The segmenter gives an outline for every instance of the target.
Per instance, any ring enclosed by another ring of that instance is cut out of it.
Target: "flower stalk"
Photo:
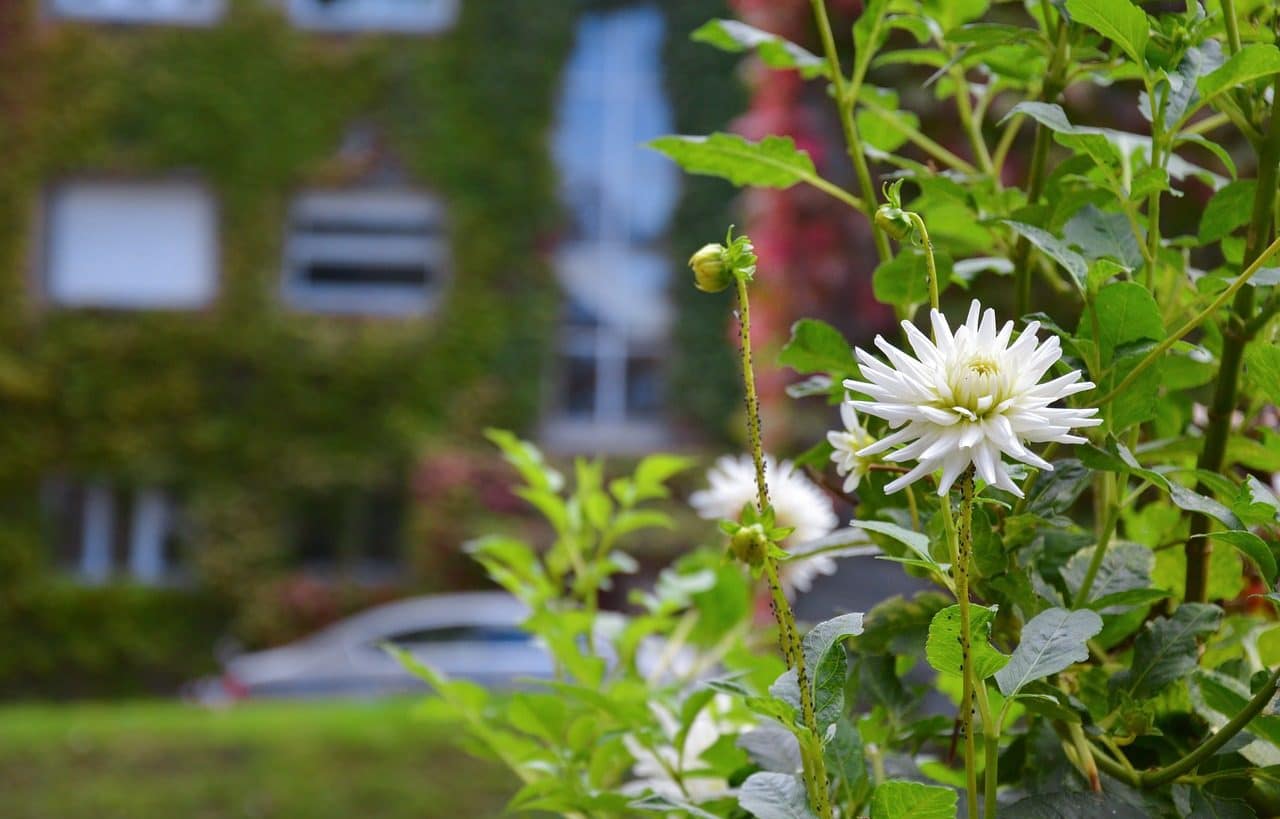
[[[770,591],[773,611],[778,624],[781,649],[788,667],[795,669],[800,696],[802,717],[807,735],[800,743],[805,780],[811,806],[821,819],[833,819],[828,789],[828,781],[817,722],[813,693],[809,681],[801,642],[793,611],[782,588],[775,559],[766,548],[763,558],[763,569]],[[740,348],[747,414],[748,434],[756,476],[758,511],[762,514],[770,507],[761,432],[759,402],[754,375],[750,334],[750,311],[747,273],[734,269],[739,308]]]
[[[957,602],[959,606],[962,686],[960,709],[961,730],[964,740],[966,784],[966,797],[968,801],[969,816],[978,816],[977,756],[976,741],[973,731],[974,690],[976,683],[972,661],[971,628],[971,614],[969,594],[969,565],[971,561],[973,541],[972,528],[974,489],[974,471],[971,465],[959,479],[961,498],[959,520],[955,528],[957,544],[955,559],[952,569]],[[950,497],[942,499],[943,507],[949,510]],[[992,760],[987,759],[987,767],[992,766]]]

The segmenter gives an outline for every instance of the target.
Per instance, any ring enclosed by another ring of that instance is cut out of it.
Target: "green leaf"
[[[1064,238],[1068,243],[1077,247],[1090,262],[1105,257],[1112,258],[1130,270],[1140,268],[1144,261],[1137,238],[1123,213],[1102,212],[1092,204],[1087,204],[1064,225]]]
[[[637,496],[632,501],[667,497],[669,493],[665,485],[674,476],[695,466],[697,461],[691,457],[669,454],[659,453],[644,457],[636,467],[633,477]]]
[[[1060,608],[1050,608],[1035,616],[1023,627],[1021,641],[1010,657],[1009,663],[995,675],[998,686],[1005,696],[1011,696],[1027,683],[1062,671],[1074,664],[1086,660],[1089,655],[1086,643],[1102,629],[1103,623],[1098,614],[1089,610],[1070,611]]]
[[[1255,80],[1280,72],[1280,50],[1275,45],[1255,43],[1246,45],[1219,68],[1203,77],[1197,83],[1203,103],[1207,103],[1220,94]]]
[[[770,136],[753,143],[738,135],[723,133],[714,133],[707,136],[664,136],[650,141],[648,145],[671,158],[690,173],[721,177],[738,186],[754,186],[786,189],[800,182],[817,180],[818,176],[812,160],[807,153],[796,148],[791,137]]]
[[[1259,341],[1249,345],[1245,352],[1245,363],[1247,375],[1251,384],[1257,389],[1273,404],[1280,405],[1280,346]]]
[[[886,780],[877,785],[873,794],[871,806],[871,819],[954,819],[957,815],[957,794],[951,788],[927,785],[917,782],[902,780]]]
[[[802,374],[817,373],[829,374],[834,378],[840,378],[857,372],[858,370],[851,347],[842,334],[832,326],[820,320],[806,318],[795,322],[791,328],[791,337],[778,355],[779,364],[789,367]]]
[[[959,605],[952,605],[938,612],[931,621],[926,646],[926,656],[930,665],[937,671],[958,675],[962,672],[962,650],[960,642],[961,630]],[[974,604],[970,606],[970,649],[974,672],[978,679],[985,679],[993,675],[1008,663],[1009,657],[1002,654],[990,644],[992,622],[996,613],[996,607],[990,608]]]
[[[1031,117],[1044,126],[1055,132],[1055,140],[1064,146],[1089,157],[1099,166],[1113,166],[1120,160],[1119,152],[1113,140],[1120,136],[1119,132],[1088,126],[1078,126],[1071,123],[1062,108],[1056,104],[1028,101],[1019,103],[1007,113],[1002,122],[1017,114],[1023,114]],[[1131,139],[1133,135],[1125,135],[1126,139]]]
[[[1200,45],[1188,48],[1170,79],[1170,88],[1165,105],[1165,121],[1166,132],[1176,131],[1184,116],[1199,107],[1198,80],[1221,66],[1224,60],[1220,43],[1214,39],[1209,39]],[[1224,150],[1222,154],[1228,157],[1224,161],[1235,175],[1234,164]]]
[[[1222,612],[1217,606],[1198,603],[1184,603],[1175,612],[1172,618],[1161,617],[1151,622],[1136,640],[1131,668],[1113,677],[1113,683],[1137,698],[1144,699],[1154,696],[1170,684],[1189,674],[1196,667],[1198,656],[1197,638],[1217,631]]]
[[[1197,512],[1212,517],[1230,529],[1241,529],[1239,521],[1231,510],[1214,499],[1201,495],[1179,484],[1169,481],[1167,487],[1170,497],[1176,506],[1186,511]]]
[[[739,805],[758,819],[815,819],[809,807],[804,783],[797,776],[771,772],[755,772],[743,783],[739,791]]]
[[[669,814],[673,812],[679,812],[698,819],[717,819],[716,815],[708,812],[688,802],[655,794],[647,796],[629,803],[627,807],[636,810]]]
[[[1066,0],[1066,10],[1073,22],[1088,26],[1113,42],[1140,66],[1145,64],[1145,50],[1149,35],[1149,23],[1145,13],[1128,0]]]
[[[1172,790],[1174,806],[1179,816],[1185,819],[1257,819],[1257,815],[1244,799],[1226,797],[1208,792],[1204,789],[1183,784],[1175,784]]]
[[[1020,222],[1006,219],[1004,222],[1048,256],[1059,263],[1071,276],[1072,280],[1083,293],[1087,283],[1088,265],[1084,257],[1070,248],[1065,241],[1040,228]]]
[[[1114,282],[1100,289],[1094,302],[1094,309],[1097,315],[1099,354],[1104,366],[1113,361],[1117,347],[1123,343],[1147,339],[1160,342],[1166,335],[1159,308],[1149,291],[1136,282]],[[1086,339],[1093,339],[1094,324],[1088,315],[1082,315],[1077,336]]]
[[[711,45],[726,52],[739,53],[754,49],[765,64],[773,68],[798,70],[805,79],[829,75],[828,63],[802,47],[779,36],[731,19],[712,19],[691,33],[691,40]]]
[[[863,629],[863,615],[859,613],[848,613],[818,624],[805,635],[802,646],[806,667],[810,673],[813,690],[816,715],[820,729],[824,729],[839,718],[843,709],[847,667],[847,660],[843,645],[844,638],[861,634]]]
[[[561,474],[547,465],[540,450],[531,443],[520,439],[510,431],[490,428],[485,430],[484,435],[502,451],[504,459],[516,467],[525,481],[532,489],[549,492],[557,492],[563,486],[564,480]]]
[[[1270,548],[1259,536],[1248,531],[1235,530],[1237,531],[1217,531],[1209,533],[1206,537],[1224,541],[1239,551],[1254,563],[1269,586],[1275,584],[1277,573],[1277,562]]]
[[[1042,794],[1025,798],[1006,808],[1000,808],[1001,819],[1104,819],[1150,819],[1150,815],[1146,810],[1136,807],[1109,793],[1092,793],[1085,791],[1072,790]]]
[[[1249,221],[1257,181],[1250,179],[1233,181],[1215,192],[1203,212],[1199,228],[1198,240],[1201,245],[1218,241]]]
[[[930,300],[926,257],[922,249],[907,247],[892,259],[877,266],[872,277],[873,293],[878,301],[909,311]],[[950,279],[953,268],[950,257],[938,252],[935,256],[940,290],[945,289],[945,285]]]
[[[854,520],[848,524],[852,527],[883,534],[906,545],[924,561],[933,566],[938,565],[930,553],[928,536],[891,523],[880,521],[868,521]]]
[[[1164,369],[1170,358],[1164,358],[1146,369],[1112,400],[1109,410],[1113,431],[1120,432],[1135,424],[1143,423],[1154,418],[1157,412],[1160,389],[1165,382]],[[1111,367],[1106,370],[1106,375],[1099,380],[1099,391],[1104,394],[1111,393],[1116,385],[1128,377],[1156,346],[1156,342],[1148,339],[1138,340],[1117,345]]]
[[[1137,543],[1115,543],[1107,550],[1091,585],[1086,604],[1126,592],[1148,589],[1155,563],[1155,554],[1149,549]],[[1074,601],[1082,587],[1087,568],[1095,553],[1095,546],[1075,553],[1060,572]],[[1108,615],[1119,611],[1102,611]]]

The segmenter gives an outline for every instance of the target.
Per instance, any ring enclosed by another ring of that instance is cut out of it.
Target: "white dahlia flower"
[[[875,443],[875,438],[868,433],[858,417],[854,404],[851,400],[846,398],[842,403],[840,411],[844,429],[828,431],[827,437],[834,450],[830,458],[836,465],[838,474],[846,479],[842,487],[845,493],[853,492],[859,485],[863,477],[869,473],[871,465],[878,459],[873,456],[859,456],[859,451],[868,448]]]
[[[888,421],[894,432],[855,453],[863,458],[903,445],[884,459],[893,462],[916,460],[918,465],[886,486],[886,492],[895,492],[935,470],[943,470],[937,493],[942,496],[971,464],[984,481],[1022,497],[1022,492],[1007,472],[1003,455],[1046,471],[1054,467],[1028,449],[1026,444],[1043,442],[1082,443],[1086,440],[1069,433],[1073,427],[1098,426],[1097,410],[1050,407],[1055,402],[1093,387],[1077,370],[1042,384],[1038,381],[1062,357],[1058,337],[1037,342],[1038,322],[1031,322],[1012,344],[1013,322],[1008,322],[997,331],[995,313],[974,300],[965,323],[952,333],[945,317],[935,309],[930,315],[935,338],[933,342],[909,322],[902,323],[915,359],[877,336],[874,342],[893,366],[888,366],[859,348],[856,352],[865,381],[845,380],[844,387],[873,399],[853,402],[855,408]]]
[[[713,747],[723,735],[737,733],[750,725],[729,717],[733,702],[727,695],[718,694],[694,717],[681,747],[674,746],[680,730],[680,721],[665,705],[654,703],[649,706],[667,740],[655,746],[647,746],[632,735],[625,735],[622,740],[634,759],[633,780],[623,785],[623,792],[636,795],[650,792],[673,799],[690,799],[696,803],[724,795],[730,786],[725,780],[710,773],[702,755]],[[679,781],[672,773],[679,773]]]
[[[779,564],[780,581],[787,592],[808,591],[817,575],[830,575],[836,571],[835,553],[827,552],[805,557],[805,544],[831,534],[838,527],[839,521],[826,494],[788,460],[779,464],[770,456],[766,456],[766,474],[776,525],[794,529],[782,545],[793,557]],[[757,500],[753,458],[745,456],[722,456],[708,472],[708,488],[690,495],[690,504],[701,517],[714,520],[728,519],[738,520],[745,506]]]

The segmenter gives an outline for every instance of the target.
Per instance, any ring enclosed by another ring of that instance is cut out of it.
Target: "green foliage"
[[[972,404],[968,392],[1002,366],[977,355],[982,338],[930,346],[948,331],[938,324],[904,332],[914,360],[880,345],[904,388],[856,386],[877,410],[856,420],[845,406],[841,429],[799,459],[816,474],[833,454],[842,474],[820,477],[853,508],[852,528],[782,553],[779,543],[792,529],[781,492],[747,485],[740,513],[720,523],[721,543],[662,571],[653,589],[634,593],[635,615],[600,614],[593,594],[626,567],[608,535],[633,508],[602,486],[598,464],[578,464],[573,489],[559,484],[516,438],[495,437],[527,475],[519,493],[550,522],[556,537],[540,552],[513,538],[483,539],[472,548],[494,577],[534,610],[527,624],[558,660],[560,679],[504,704],[482,690],[421,671],[453,709],[468,715],[472,734],[526,782],[513,806],[588,815],[637,810],[701,817],[942,816],[986,817],[1272,815],[1280,813],[1280,721],[1268,708],[1280,684],[1280,631],[1263,602],[1276,603],[1278,501],[1267,487],[1280,440],[1274,429],[1276,315],[1275,168],[1280,132],[1271,85],[1275,10],[1262,3],[1210,7],[1170,11],[1122,0],[1009,5],[878,0],[835,25],[815,3],[821,51],[720,19],[699,28],[695,39],[778,70],[806,72],[831,95],[855,167],[849,191],[822,175],[832,171],[782,135],[752,141],[706,128],[654,143],[689,172],[745,187],[811,186],[849,205],[875,235],[874,296],[911,321],[926,303],[951,316],[953,304],[930,291],[930,262],[942,272],[935,283],[971,289],[1013,316],[1012,341],[1032,318],[1054,339],[1036,351],[1040,388],[1000,381]],[[835,556],[864,537],[884,558],[939,589],[821,622],[802,637],[776,572],[817,554]],[[805,377],[789,394],[840,402],[845,379],[891,378],[827,324],[801,318],[775,363]],[[925,132],[911,96],[871,84],[903,88],[921,68],[920,84],[954,112],[964,149]],[[1121,131],[1063,104],[1092,95],[1087,84],[1107,85],[1149,124]],[[640,670],[640,645],[654,635],[668,658],[687,648],[701,674],[676,680]],[[774,607],[778,641],[748,620],[752,593]],[[1062,408],[1097,410],[1098,425],[1061,430]],[[1215,192],[1194,219],[1160,209],[1177,198],[1206,197]],[[929,686],[957,706],[954,715],[923,712]],[[1023,400],[1044,417],[1011,419],[993,406]],[[1030,167],[1024,184],[1013,183],[1011,156],[1025,148]],[[859,455],[866,443],[901,433],[885,452]],[[874,456],[852,493],[839,480]],[[935,457],[953,459],[930,475],[912,466]],[[1010,480],[992,480],[989,458],[999,458]]]

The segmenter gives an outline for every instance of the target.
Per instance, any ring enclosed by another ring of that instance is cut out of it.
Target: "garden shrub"
[[[803,318],[777,360],[752,360],[751,291],[772,273],[745,235],[702,246],[690,259],[697,289],[734,296],[750,453],[718,462],[692,505],[721,522],[712,544],[679,557],[649,589],[632,591],[628,614],[601,611],[600,595],[637,566],[631,553],[670,522],[668,480],[692,465],[683,457],[650,455],[629,476],[606,482],[602,463],[580,459],[567,479],[531,445],[500,431],[490,435],[521,475],[518,492],[553,528],[544,548],[503,533],[476,539],[468,549],[494,579],[529,606],[526,625],[556,660],[556,678],[503,697],[403,658],[439,695],[431,702],[468,722],[467,747],[511,769],[514,808],[573,816],[816,817],[1274,816],[1280,813],[1280,733],[1273,704],[1280,681],[1277,564],[1280,506],[1271,479],[1280,469],[1280,320],[1276,204],[1280,166],[1280,13],[1272,3],[1227,1],[1172,10],[1120,0],[1011,3],[869,0],[845,38],[813,0],[820,54],[734,20],[711,20],[693,37],[726,52],[751,52],[760,70],[794,71],[828,88],[853,162],[848,187],[824,176],[789,136],[669,136],[651,143],[691,172],[767,189],[809,185],[865,217],[878,259],[873,292],[901,318],[901,335],[855,351],[833,326]],[[801,564],[876,553],[939,588],[805,627],[792,614]],[[764,453],[756,372],[782,365],[805,377],[789,391],[795,399],[841,407],[839,425],[789,462]],[[924,131],[894,91],[872,85],[883,69],[920,65],[925,86],[954,112],[968,150],[959,153]],[[1060,106],[1065,96],[1096,83],[1124,93],[1147,125],[1142,133],[1099,127]],[[1161,205],[1203,184],[1214,191],[1193,233],[1160,219]],[[1015,186],[1003,172],[1021,132],[1030,136],[1027,177]],[[839,527],[820,487],[856,507],[850,526]],[[1252,156],[1228,154],[1218,141],[1247,143]],[[944,714],[928,708],[930,687],[950,705]]]

